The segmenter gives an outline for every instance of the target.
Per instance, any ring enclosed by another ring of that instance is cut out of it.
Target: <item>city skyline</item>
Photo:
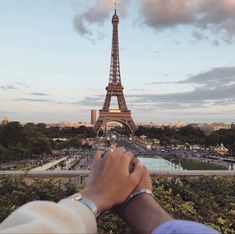
[[[118,1],[118,11],[120,15],[120,40],[121,74],[128,106],[133,111],[133,117],[138,123],[147,121],[156,123],[171,122],[182,119],[188,122],[235,122],[235,66],[234,62],[235,0],[225,0],[221,2],[215,2],[211,0],[198,1],[194,0],[141,0],[135,1]],[[112,29],[111,18],[114,7],[113,1],[103,0],[90,0],[86,1],[66,0],[59,1],[45,0],[36,3],[28,0],[14,1],[1,0],[0,5],[0,32],[1,36],[0,51],[0,115],[1,119],[6,115],[12,120],[26,122],[90,121],[90,109],[102,109],[105,92],[104,88],[108,83]]]

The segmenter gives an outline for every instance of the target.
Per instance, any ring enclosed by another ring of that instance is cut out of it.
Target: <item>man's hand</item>
[[[95,203],[97,207],[100,212],[106,211],[116,205],[122,204],[130,194],[137,186],[140,182],[145,171],[144,166],[140,163],[135,163],[131,171],[130,172],[129,168],[134,155],[130,152],[126,152],[125,148],[117,148],[112,151],[107,152],[105,155],[100,151],[96,153],[94,164],[90,174],[86,188],[81,192],[83,197],[90,199]]]

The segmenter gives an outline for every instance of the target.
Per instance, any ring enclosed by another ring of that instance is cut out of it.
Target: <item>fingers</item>
[[[141,161],[137,158],[135,157],[134,157],[131,162],[131,165],[134,167]]]
[[[142,178],[143,175],[145,171],[145,169],[144,165],[140,162],[136,164],[133,170],[130,175],[130,179],[132,180],[135,185],[135,186],[139,183]]]
[[[111,158],[115,159],[114,158],[118,159],[118,158],[122,157],[121,161],[125,162],[125,164],[129,170],[129,172],[133,171],[133,170],[135,166],[139,161],[136,157],[135,159],[133,153],[129,151],[127,152],[125,148],[123,147],[119,147],[114,149],[115,148],[108,150],[110,151],[103,152],[105,151],[97,151],[95,155],[95,162],[97,162],[101,159],[106,158],[104,159]]]
[[[104,152],[102,151],[97,151],[95,155],[95,160],[98,160],[102,158]]]
[[[149,188],[147,189],[152,190],[152,184],[149,172],[147,168],[145,167],[144,166],[144,171],[143,176],[143,178],[144,176],[143,181],[145,185],[145,188]]]
[[[134,157],[133,157],[130,163],[129,169],[129,173],[132,173],[137,163],[140,162],[138,158]]]
[[[123,164],[123,168],[125,168],[125,173],[130,174],[130,173],[132,170],[131,162],[134,157],[133,153],[131,152],[127,152],[121,156],[121,160]]]
[[[112,149],[114,148],[112,148],[109,150],[103,153],[103,157],[107,158],[108,157],[114,159],[114,158],[117,159],[119,157],[123,156],[125,154],[126,150],[124,147],[119,147],[117,148]]]
[[[112,152],[116,155],[120,155],[118,156],[125,154],[126,152],[126,151],[125,147],[119,147],[117,148]]]
[[[152,184],[150,176],[148,169],[144,166],[142,167],[144,167],[143,172],[142,178],[141,179],[137,185],[135,189],[135,191],[138,191],[140,189],[144,189],[142,188],[152,191]]]
[[[115,146],[117,145],[111,145],[110,149],[114,151],[117,147]]]
[[[129,165],[134,157],[134,154],[131,152],[129,151],[124,154],[124,155],[127,160],[128,158],[129,163]]]
[[[99,160],[103,158],[107,155],[112,153],[113,152],[114,152],[113,148],[109,149],[111,150],[101,151],[100,150],[96,152],[95,156],[95,160]]]

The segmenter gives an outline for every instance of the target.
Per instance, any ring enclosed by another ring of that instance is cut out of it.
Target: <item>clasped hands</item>
[[[133,153],[127,152],[124,147],[120,147],[107,152],[98,151],[95,156],[92,169],[89,176],[85,189],[81,192],[83,197],[85,197],[93,201],[96,205],[99,211],[102,212],[109,210],[114,207],[118,205],[122,205],[127,199],[131,194],[138,190],[143,188],[152,191],[152,186],[150,177],[148,171],[144,165],[136,159],[134,157]]]

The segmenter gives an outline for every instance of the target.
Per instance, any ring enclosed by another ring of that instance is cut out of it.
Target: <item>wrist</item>
[[[120,215],[125,208],[134,198],[143,194],[151,196],[153,199],[154,197],[154,196],[151,190],[149,189],[143,188],[141,188],[136,190],[131,194],[130,194],[128,198],[126,200],[122,205],[120,209],[120,213],[119,211]]]
[[[105,196],[104,194],[94,190],[88,189],[84,189],[86,190],[81,191],[82,197],[90,199],[93,203],[94,202],[97,208],[97,209],[100,213],[104,212],[110,208],[112,206],[109,204],[110,199]]]
[[[122,219],[125,219],[125,217],[129,217],[129,215],[135,212],[135,209],[133,208],[136,208],[136,210],[140,210],[144,207],[146,202],[155,201],[153,197],[148,194],[144,193],[142,193],[137,196],[133,197],[125,206],[123,206],[120,212],[120,215]]]
[[[82,194],[80,193],[76,193],[74,194],[67,199],[69,199],[73,201],[82,203],[85,207],[86,206],[94,215],[96,219],[100,214],[100,213],[95,203],[90,199],[86,197],[82,196]]]
[[[153,197],[148,194],[144,193],[141,194],[133,198],[124,208],[121,214],[121,218],[126,222],[131,229],[133,233],[152,233],[157,227],[163,223],[174,219],[157,203]]]

